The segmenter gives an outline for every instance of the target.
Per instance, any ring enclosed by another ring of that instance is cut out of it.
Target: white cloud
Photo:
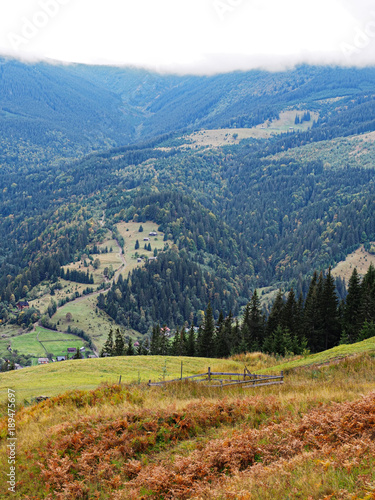
[[[262,67],[278,69],[286,65],[291,66],[302,62],[351,65],[375,64],[375,1],[369,0],[321,0],[183,0],[61,0],[17,0],[17,2],[5,2],[0,7],[0,52],[23,58],[49,58],[58,60],[91,63],[145,66],[166,71],[184,71],[205,73]]]

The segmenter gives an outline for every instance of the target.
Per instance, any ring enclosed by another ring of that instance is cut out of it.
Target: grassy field
[[[342,345],[321,353],[304,356],[297,356],[287,359],[273,357],[258,353],[243,354],[234,356],[228,360],[223,360],[204,358],[187,358],[155,356],[131,356],[64,361],[58,367],[54,364],[28,368],[14,372],[1,374],[0,393],[3,398],[7,387],[11,386],[24,398],[34,397],[42,393],[48,396],[53,396],[71,389],[93,389],[103,382],[114,383],[121,377],[124,383],[156,381],[163,379],[171,379],[180,377],[181,361],[183,361],[183,377],[206,372],[210,365],[212,371],[227,371],[243,373],[245,365],[251,372],[279,374],[282,369],[286,372],[302,367],[315,366],[320,366],[348,357],[365,353],[375,353],[375,337],[355,344]],[[53,338],[53,334],[47,332],[39,334],[42,339]],[[59,339],[64,338],[62,334],[58,334]],[[76,347],[74,345],[69,342],[69,347]]]
[[[28,353],[36,358],[41,357],[45,357],[46,353],[50,353],[55,357],[61,355],[66,355],[66,351],[67,347],[74,347],[79,348],[84,346],[85,342],[77,336],[63,333],[46,330],[40,327],[36,327],[35,331],[24,333],[18,336],[12,337],[9,341],[12,349],[16,350],[20,353]]]
[[[150,222],[141,223],[129,222],[124,222],[117,224],[117,229],[125,241],[125,246],[124,248],[125,252],[124,256],[126,261],[126,266],[122,274],[125,276],[135,268],[143,265],[143,262],[138,263],[136,258],[144,256],[147,259],[153,256],[153,252],[155,248],[159,251],[164,249],[165,242],[163,241],[164,237],[164,233],[159,232],[157,224]],[[144,249],[144,243],[150,243],[152,248],[151,252]],[[137,241],[138,239],[140,247],[136,252],[135,248],[136,239]],[[159,236],[149,236],[149,232],[157,232]],[[143,232],[139,232],[140,224],[144,228]],[[144,242],[143,238],[149,238],[150,241]]]
[[[56,323],[59,330],[67,331],[68,327],[74,328],[78,328],[86,332],[92,339],[99,352],[107,338],[110,328],[115,326],[115,322],[105,313],[96,307],[97,299],[96,293],[94,296],[83,297],[69,303],[58,309],[56,313],[52,316],[52,322]],[[72,316],[72,320],[68,321],[66,316],[69,312]]]
[[[370,500],[374,498],[375,464],[374,424],[375,420],[375,339],[346,348],[350,356],[323,366],[315,365],[288,369],[284,385],[245,390],[231,389],[226,391],[198,386],[193,383],[176,383],[163,388],[149,388],[138,380],[138,370],[148,378],[157,379],[165,376],[179,375],[181,359],[156,357],[107,359],[65,362],[1,375],[2,390],[14,387],[17,403],[16,426],[17,430],[16,491],[10,497],[18,499],[50,499],[95,498],[99,500],[148,499],[302,500]],[[280,361],[260,354],[248,354],[228,360],[184,358],[184,374],[206,371],[208,365],[217,370],[266,367],[275,372],[281,367]],[[24,396],[32,394],[31,383],[38,384],[39,396],[43,387],[56,395],[64,388],[75,389],[87,387],[89,381],[117,382],[120,374],[127,381],[134,380],[132,385],[107,384],[90,391],[74,390],[30,406],[21,406]],[[0,410],[0,468],[9,471],[7,440],[8,427],[7,404],[2,404]],[[0,485],[0,498],[8,498],[4,480]],[[330,359],[332,352],[320,353],[319,361]],[[308,357],[298,360],[299,364],[311,362]]]
[[[312,126],[313,121],[318,119],[318,113],[311,112],[311,121],[296,125],[294,124],[296,113],[301,117],[305,111],[291,110],[280,112],[280,118],[271,122],[268,121],[253,128],[232,128],[208,130],[203,130],[186,136],[187,144],[183,146],[184,148],[201,147],[219,147],[229,145],[238,144],[242,139],[255,138],[261,139],[268,138],[274,135],[287,132],[292,129],[296,131],[302,131],[306,130]]]
[[[14,372],[3,373],[0,377],[0,394],[3,399],[8,387],[14,388],[22,398],[26,399],[40,395],[54,396],[71,389],[94,389],[103,382],[114,383],[122,376],[122,382],[126,383],[156,381],[180,376],[182,359],[177,357],[147,356],[125,357],[103,358],[64,361],[57,366],[52,364],[28,368]],[[227,370],[243,372],[244,363],[240,361],[215,360],[203,358],[183,358],[183,375],[188,376],[206,372],[209,365],[214,370]]]

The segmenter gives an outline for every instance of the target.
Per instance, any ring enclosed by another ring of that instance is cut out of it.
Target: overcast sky
[[[131,0],[0,0],[0,52],[23,59],[51,59],[70,62],[144,66],[155,70],[175,72],[209,73],[261,67],[275,70],[301,63],[355,65],[375,65],[375,0]]]

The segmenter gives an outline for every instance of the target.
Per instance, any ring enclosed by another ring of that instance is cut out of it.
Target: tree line
[[[146,338],[135,350],[130,340],[127,348],[123,341],[117,340],[118,349],[111,332],[103,351],[107,355],[142,354],[211,357],[220,358],[243,352],[260,351],[274,355],[302,354],[306,352],[320,352],[331,348],[341,343],[349,343],[364,340],[375,335],[375,268],[371,265],[362,280],[355,268],[348,284],[348,292],[346,300],[339,301],[335,287],[335,281],[329,268],[327,274],[314,272],[305,298],[300,294],[297,299],[293,287],[286,296],[279,290],[268,314],[264,313],[257,289],[253,294],[242,314],[241,320],[234,318],[231,312],[226,316],[221,312],[216,322],[211,303],[208,304],[203,320],[198,327],[193,326],[177,328],[173,335],[167,326],[153,325],[151,339]],[[116,339],[122,335],[119,329]]]

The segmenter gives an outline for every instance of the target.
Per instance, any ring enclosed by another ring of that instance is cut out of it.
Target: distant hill
[[[21,155],[23,164],[37,165],[66,158],[77,158],[93,150],[104,150],[114,146],[121,146],[170,132],[228,127],[250,127],[278,117],[280,112],[287,109],[306,109],[325,113],[335,108],[337,99],[347,104],[354,97],[369,95],[373,92],[375,68],[355,69],[326,68],[302,66],[290,71],[274,73],[256,70],[209,76],[184,76],[159,74],[140,69],[39,63],[27,64],[15,60],[0,59],[0,128],[1,162],[12,162],[15,166]],[[26,150],[33,155],[23,154]]]

